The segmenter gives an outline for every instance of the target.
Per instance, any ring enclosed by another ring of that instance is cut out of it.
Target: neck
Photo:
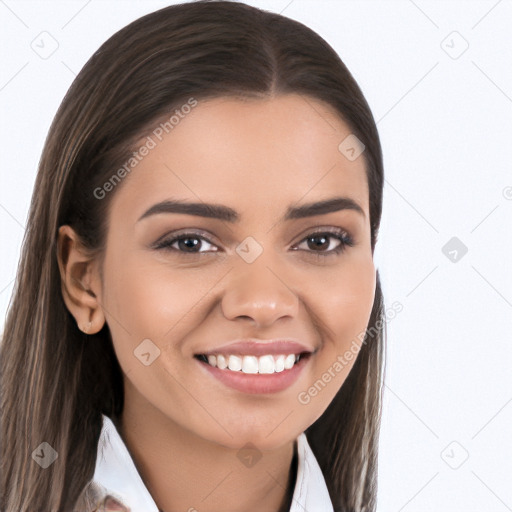
[[[286,493],[281,506],[278,510],[278,512],[289,512],[291,508],[296,479],[297,476],[298,460],[297,446],[295,442],[293,456]],[[157,510],[160,512],[169,512],[160,508]]]

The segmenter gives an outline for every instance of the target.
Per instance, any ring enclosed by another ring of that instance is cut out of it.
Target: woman
[[[354,79],[331,47],[314,32],[296,21],[236,2],[200,1],[166,7],[136,20],[106,41],[78,74],[53,121],[40,162],[14,294],[7,318],[1,350],[2,428],[1,509],[7,512],[111,510],[152,511],[375,511],[378,437],[384,364],[383,298],[373,256],[382,210],[383,167],[380,141],[371,111]]]

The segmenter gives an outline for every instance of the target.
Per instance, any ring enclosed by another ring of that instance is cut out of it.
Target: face
[[[249,441],[264,449],[280,446],[303,432],[325,411],[349,373],[369,319],[375,293],[375,274],[370,241],[368,191],[363,156],[349,161],[337,147],[352,131],[325,104],[296,94],[262,100],[216,99],[199,103],[168,132],[139,141],[152,147],[116,190],[111,203],[100,300],[125,380],[125,408],[156,411],[178,428],[234,449]],[[212,208],[178,211],[171,201],[226,207],[221,219]],[[295,366],[275,373],[279,355],[302,354]],[[238,340],[252,340],[268,346],[257,349],[224,346]],[[328,209],[306,207],[336,198],[349,199]],[[274,366],[274,373],[249,373],[236,369],[239,361],[248,372]],[[229,368],[214,368],[199,356],[209,353],[210,361],[223,367],[221,351]],[[295,342],[301,345],[273,345],[276,340]]]

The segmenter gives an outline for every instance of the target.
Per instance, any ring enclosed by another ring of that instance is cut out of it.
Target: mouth
[[[194,357],[200,361],[214,368],[233,372],[237,372],[245,374],[263,374],[267,375],[271,374],[284,372],[291,369],[302,360],[309,358],[312,353],[306,351],[296,354],[266,354],[259,356],[254,355],[224,354],[196,354]]]

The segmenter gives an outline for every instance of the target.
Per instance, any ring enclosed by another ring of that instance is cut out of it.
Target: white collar
[[[90,510],[91,504],[95,507],[108,495],[112,496],[130,512],[158,512],[158,508],[141,478],[136,468],[132,458],[125,444],[111,419],[103,414],[103,424],[98,446],[95,472],[93,478],[84,491],[79,502],[84,510]],[[298,458],[297,477],[290,512],[334,512],[324,477],[304,433],[300,433],[297,439]]]

